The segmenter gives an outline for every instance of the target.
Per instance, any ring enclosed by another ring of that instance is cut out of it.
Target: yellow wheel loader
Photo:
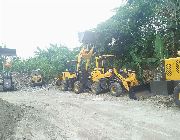
[[[90,60],[93,54],[93,48],[94,50],[93,46],[90,50],[86,49],[83,47],[78,55],[77,60],[78,61],[70,61],[75,63],[73,65],[71,62],[69,66],[73,67],[72,66],[72,65],[77,68],[70,70],[68,67],[67,71],[63,72],[62,77],[61,90],[65,91],[69,90],[73,90],[76,94],[83,92],[84,89],[88,88],[89,84],[88,85],[88,81],[90,74],[88,70],[89,66]]]
[[[16,55],[16,49],[2,48],[0,48],[0,55],[3,61],[2,64],[3,70],[1,74],[0,85],[2,86],[2,90],[5,91],[12,91],[17,89],[16,84],[14,80],[13,74],[12,74],[11,70],[13,57],[17,56]]]
[[[96,60],[96,67],[91,73],[91,77],[92,81],[91,90],[94,94],[98,94],[102,92],[109,91],[110,91],[110,94],[114,96],[119,96],[123,94],[127,91],[130,91],[130,88],[138,85],[138,81],[137,81],[135,72],[133,71],[124,71],[122,70],[118,71],[113,65],[113,61],[114,55],[103,55],[95,58]]]
[[[76,68],[77,64],[77,61],[73,60],[71,61],[67,61],[67,68],[65,72],[62,72],[61,83],[60,87],[62,91],[65,91],[72,90],[74,86],[74,82],[76,81],[77,77],[77,72]]]
[[[171,58],[162,60],[161,66],[160,69],[161,69],[159,73],[156,74],[154,79],[151,83],[151,92],[156,95],[172,95],[173,93],[175,104],[178,105],[180,108],[180,57],[175,57],[177,58]]]
[[[44,84],[43,77],[41,72],[40,69],[36,69],[38,70],[33,70],[31,74],[31,86],[34,87],[38,86],[42,87]]]
[[[68,68],[65,72],[63,72],[62,76],[61,89],[65,91],[69,90],[73,90],[75,93],[79,93],[84,92],[82,91],[88,87],[89,87],[89,76],[90,78],[89,65],[90,61],[93,54],[94,47],[93,46],[91,43],[93,42],[94,38],[95,37],[93,32],[89,31],[87,31],[78,34],[80,43],[83,43],[82,48],[79,53],[77,57],[76,65],[75,63],[74,66],[76,67],[75,70],[71,71],[70,72]]]
[[[54,79],[55,81],[55,85],[60,86],[61,86],[62,82],[63,78],[62,80],[62,75],[59,75],[58,77]]]
[[[78,94],[82,92],[86,89],[90,89],[90,71],[89,69],[90,61],[92,57],[94,49],[94,48],[93,46],[90,50],[86,49],[83,48],[78,56],[77,71],[78,71],[77,80],[74,84],[74,92]]]

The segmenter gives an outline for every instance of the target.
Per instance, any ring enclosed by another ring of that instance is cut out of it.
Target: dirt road
[[[15,131],[5,139],[20,140],[59,140],[63,139],[78,140],[145,140],[180,140],[180,123],[179,119],[180,115],[180,109],[176,107],[171,107],[167,108],[159,105],[155,105],[148,101],[133,101],[128,99],[128,97],[121,97],[117,98],[106,95],[97,96],[86,93],[79,95],[69,92],[63,92],[54,89],[48,90],[43,90],[45,89],[32,92],[17,92],[1,93],[0,98],[8,102],[12,105],[22,109],[23,115],[19,121],[17,121],[13,131]]]

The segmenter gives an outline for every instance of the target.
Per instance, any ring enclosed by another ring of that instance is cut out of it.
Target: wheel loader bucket
[[[133,89],[132,90],[130,93],[130,98],[135,99],[145,98],[150,96],[159,95],[163,95],[165,96],[173,94],[174,88],[176,84],[175,82],[171,81],[152,81],[151,83],[138,86]]]
[[[87,31],[83,32],[79,32],[78,34],[79,42],[85,44],[95,44],[96,36],[96,34],[94,32],[90,31]]]
[[[151,92],[155,95],[169,95],[173,94],[174,86],[174,82],[172,81],[152,81],[150,85],[151,89]]]
[[[148,83],[146,84],[142,84],[135,86],[131,88],[130,89],[129,94],[129,98],[132,99],[138,100],[141,99],[147,98],[154,95],[151,93],[150,84]]]

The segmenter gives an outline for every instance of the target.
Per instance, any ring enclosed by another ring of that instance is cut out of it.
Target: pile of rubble
[[[29,75],[26,73],[13,73],[13,80],[15,83],[17,89],[20,90],[18,89],[23,89],[27,88],[31,86],[31,79],[30,75]]]
[[[143,78],[143,81],[147,83],[148,83],[153,80],[154,76],[154,71],[148,70],[143,70],[143,76],[142,74]]]
[[[15,86],[17,90],[30,91],[35,90],[40,88],[38,87],[36,87],[32,88],[31,77],[31,75],[27,73],[13,73],[13,81],[15,84]],[[48,84],[46,81],[44,86],[42,87],[44,88],[54,88],[55,84],[55,80],[53,78],[52,80],[49,80]]]
[[[174,100],[173,95],[166,96],[160,95],[155,95],[157,96],[152,96],[148,98],[147,98],[144,100],[152,103],[160,107],[172,107],[176,106]]]
[[[16,128],[18,120],[19,121],[20,121],[24,113],[24,110],[22,108],[9,103],[8,102],[1,99],[0,100],[0,138],[1,140],[10,139],[15,139],[13,138],[12,137],[12,136],[15,130],[13,129]]]
[[[153,103],[153,104],[158,106],[159,107],[174,107],[175,105],[174,100],[172,95],[170,96],[166,96],[160,95],[152,96],[150,95],[149,97],[149,94],[144,94],[148,96],[139,96],[138,100],[143,101],[145,101]],[[31,87],[31,76],[29,74],[25,73],[13,73],[14,81],[16,84],[17,89],[20,90],[30,91],[36,89]],[[49,84],[47,84],[43,87],[48,89],[51,88],[55,88],[55,80],[51,80],[50,79]],[[107,96],[108,99],[111,98],[114,100],[118,100],[120,98],[115,98],[110,96],[110,98],[108,95],[103,95],[105,96]],[[146,75],[149,75],[149,71],[148,73],[147,71],[148,74]],[[127,96],[128,100],[130,99]],[[151,76],[152,74],[152,73],[150,74]],[[100,95],[102,96],[104,96],[102,95]]]

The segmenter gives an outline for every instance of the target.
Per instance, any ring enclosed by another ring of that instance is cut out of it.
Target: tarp
[[[3,56],[1,55],[6,56],[16,56],[16,49],[2,48],[0,48],[0,55]]]

